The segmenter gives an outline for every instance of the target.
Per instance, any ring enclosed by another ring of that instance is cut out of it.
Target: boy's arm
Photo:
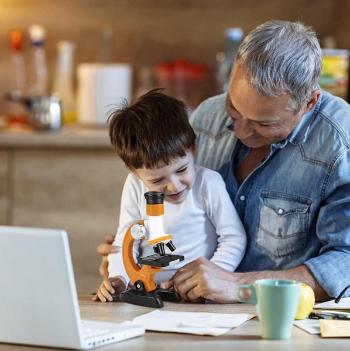
[[[247,239],[245,231],[237,212],[232,203],[220,174],[216,172],[211,171],[205,182],[205,190],[207,214],[215,228],[216,229],[218,244],[216,251],[210,261],[229,271],[234,271],[242,260],[245,252]]]
[[[122,250],[121,250],[126,231],[133,222],[142,218],[142,213],[141,213],[143,194],[144,190],[142,184],[134,175],[130,173],[127,178],[124,184],[122,193],[118,228],[113,245],[117,247],[117,253],[112,253],[108,255],[108,265],[109,277],[113,277],[119,275],[125,278],[127,282],[130,281],[124,267],[122,256]],[[134,245],[133,252],[135,258],[139,255],[138,245]]]
[[[114,241],[115,235],[108,235],[106,236],[105,237],[105,242],[100,244],[97,248],[97,252],[101,255],[101,260],[99,270],[99,272],[103,279],[108,279],[109,274],[108,271],[108,255],[112,253],[116,253],[118,248],[113,245]]]

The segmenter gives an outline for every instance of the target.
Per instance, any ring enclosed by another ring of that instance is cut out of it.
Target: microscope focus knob
[[[141,280],[137,280],[134,284],[135,289],[139,291],[145,291],[145,287],[143,282]]]
[[[131,227],[131,233],[132,237],[136,240],[140,240],[145,238],[146,234],[146,230],[144,226],[139,224],[136,224]]]

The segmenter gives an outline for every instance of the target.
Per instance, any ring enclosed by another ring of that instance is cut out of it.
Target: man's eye
[[[257,124],[261,127],[273,127],[274,125],[275,124],[267,123],[259,123]]]
[[[182,173],[186,171],[187,169],[187,167],[185,167],[183,168],[178,170],[177,173]]]

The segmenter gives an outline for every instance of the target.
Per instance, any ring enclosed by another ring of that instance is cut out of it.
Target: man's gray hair
[[[242,63],[247,72],[251,85],[261,94],[267,96],[279,96],[286,92],[293,97],[293,109],[298,112],[304,103],[309,99],[312,91],[319,88],[318,81],[322,66],[322,55],[319,43],[315,33],[312,29],[299,22],[293,22],[273,20],[265,23],[259,26],[249,33],[239,47],[237,55],[237,63]]]

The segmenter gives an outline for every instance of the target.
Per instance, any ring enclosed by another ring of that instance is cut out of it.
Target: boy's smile
[[[193,154],[191,150],[187,150],[186,155],[187,156],[174,158],[168,165],[164,164],[159,164],[157,168],[150,169],[142,168],[135,169],[134,172],[150,191],[156,191],[163,192],[165,201],[175,204],[182,203],[185,199],[194,182],[195,174]]]
[[[187,193],[187,189],[185,189],[176,193],[168,194],[165,195],[165,196],[168,201],[168,202],[172,202],[177,203],[182,202],[182,200],[186,197]]]

